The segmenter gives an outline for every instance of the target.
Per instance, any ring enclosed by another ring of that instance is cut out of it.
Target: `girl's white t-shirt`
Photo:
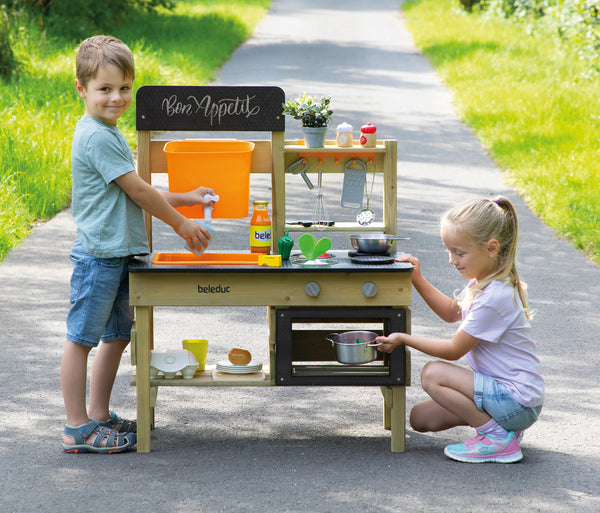
[[[492,281],[483,291],[476,295],[471,305],[462,311],[462,321],[460,329],[481,341],[466,355],[467,362],[474,371],[491,377],[504,384],[513,397],[522,405],[532,407],[542,405],[544,401],[544,382],[539,372],[540,361],[535,353],[535,345],[531,336],[531,326],[524,313],[522,304],[514,286],[507,281]]]

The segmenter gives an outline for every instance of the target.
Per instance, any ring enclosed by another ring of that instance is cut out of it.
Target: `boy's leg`
[[[441,415],[439,429],[445,429],[442,425],[451,423],[453,419],[462,421],[454,425],[481,426],[490,420],[491,416],[478,409],[474,401],[474,373],[469,369],[445,362],[436,361],[427,363],[422,372],[421,379],[423,388],[434,402],[452,415]]]
[[[84,346],[71,341],[67,340],[65,347],[60,369],[61,385],[65,407],[67,424],[74,427],[82,425],[89,422],[86,406],[87,367],[88,357],[91,347]]]
[[[129,340],[118,339],[101,343],[95,356],[92,366],[90,380],[90,390],[89,413],[90,418],[103,422],[107,421],[110,417],[109,408],[110,397],[115,379],[122,356],[123,352],[129,343]]]
[[[67,340],[61,364],[61,385],[67,418],[67,425],[76,428],[86,425],[90,422],[86,409],[86,401],[87,362],[91,347],[81,345]],[[62,443],[68,446],[74,445],[75,441],[71,435],[64,433]],[[93,432],[84,440],[88,444],[93,444],[99,433]],[[104,433],[101,446],[106,447],[110,438]],[[110,447],[116,446],[121,442],[116,435]],[[129,341],[125,341],[124,348]]]

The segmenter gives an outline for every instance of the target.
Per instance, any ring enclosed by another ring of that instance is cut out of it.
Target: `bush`
[[[14,57],[11,45],[9,19],[5,9],[0,5],[0,79],[6,82],[10,79],[17,66],[17,63]]]
[[[175,4],[172,0],[105,0],[98,2],[83,0],[56,1],[52,0],[0,0],[0,6],[4,6],[17,16],[27,13],[37,22],[42,30],[47,29],[55,37],[59,36],[73,41],[77,41],[94,34],[114,29],[115,24],[119,24],[140,10],[148,11],[162,8],[173,9]]]
[[[476,10],[480,11],[484,10],[510,19],[523,20],[529,24],[529,30],[544,29],[549,28],[557,33],[560,38],[575,49],[580,59],[586,62],[588,67],[588,74],[600,72],[600,9],[599,0],[459,0],[464,9],[469,12]]]

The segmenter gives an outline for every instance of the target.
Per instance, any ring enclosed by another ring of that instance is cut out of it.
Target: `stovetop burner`
[[[394,256],[387,254],[376,254],[364,253],[356,251],[351,251],[347,253],[350,258],[351,262],[358,264],[375,265],[392,264],[395,260]]]

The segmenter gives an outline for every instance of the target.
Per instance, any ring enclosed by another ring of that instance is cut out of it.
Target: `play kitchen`
[[[202,179],[194,182],[214,188],[218,196],[209,215],[201,208],[184,215],[205,222],[217,233],[208,250],[197,256],[183,248],[177,253],[156,252],[139,258],[130,266],[130,303],[135,307],[136,319],[132,357],[137,370],[131,382],[137,387],[138,421],[138,452],[150,452],[158,386],[380,386],[384,400],[384,427],[391,429],[391,451],[404,452],[405,418],[405,387],[410,384],[410,356],[403,346],[387,356],[375,350],[375,335],[410,330],[411,264],[395,262],[393,256],[401,239],[396,234],[396,140],[376,140],[373,146],[365,147],[358,141],[349,146],[338,146],[335,141],[326,141],[321,148],[308,147],[303,140],[285,140],[281,106],[285,99],[283,91],[277,87],[143,86],[137,93],[137,112],[139,175],[150,183],[152,174],[168,172],[171,187],[170,149],[187,159],[199,157],[188,153],[210,153],[212,174],[223,174],[218,185]],[[151,357],[155,349],[153,308],[160,306],[188,306],[267,307],[269,361],[257,372],[232,373],[220,377],[209,357],[206,368],[190,375],[166,379],[151,375]],[[183,140],[171,145],[157,137],[158,131],[190,131],[195,139],[201,131],[269,131],[270,140],[235,141],[193,141],[193,152]],[[300,179],[314,193],[314,219],[300,223],[286,221],[286,179]],[[247,219],[248,239],[263,242],[251,251],[251,243],[231,254],[219,250],[219,219]],[[322,195],[323,181],[333,173],[344,174],[339,200],[342,207],[352,209],[350,219],[330,221]],[[250,173],[270,173],[272,187],[252,199],[245,189]],[[376,206],[368,204],[374,175],[383,178],[382,202]],[[198,166],[177,165],[181,182],[197,172]],[[345,246],[333,247],[328,234],[344,234]],[[195,109],[166,110],[183,98]],[[246,159],[244,164],[229,165],[229,158]],[[147,232],[152,244],[152,221],[147,218]],[[243,175],[233,180],[227,177],[243,168]],[[365,208],[373,210],[373,217],[359,215]],[[306,171],[317,170],[312,180]],[[233,195],[239,195],[234,203],[228,202]],[[227,105],[221,111],[211,106]]]

